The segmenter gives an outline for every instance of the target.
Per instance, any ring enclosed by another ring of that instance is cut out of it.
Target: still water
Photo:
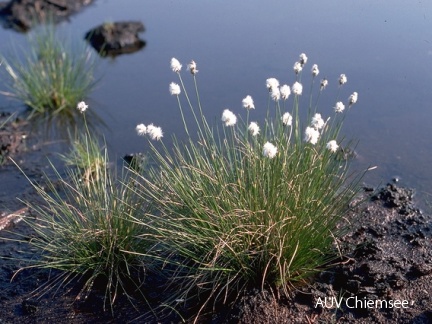
[[[359,92],[359,102],[349,110],[343,132],[346,137],[358,140],[356,168],[360,170],[372,166],[378,167],[369,173],[365,180],[372,185],[384,184],[397,175],[403,185],[417,188],[420,197],[427,197],[432,191],[432,142],[430,134],[432,130],[432,1],[384,0],[271,1],[157,0],[96,0],[93,4],[60,25],[80,40],[88,30],[106,21],[140,20],[147,29],[140,37],[146,41],[146,46],[136,53],[103,59],[99,67],[101,82],[89,100],[90,108],[96,111],[108,126],[105,136],[110,148],[118,159],[125,154],[147,150],[145,140],[136,136],[135,127],[138,123],[161,125],[167,140],[174,134],[181,136],[182,128],[175,99],[168,94],[169,82],[178,82],[177,76],[169,69],[170,58],[175,57],[185,65],[192,59],[198,63],[200,92],[208,119],[219,122],[222,110],[228,108],[237,114],[245,114],[240,101],[247,95],[251,95],[255,102],[254,119],[264,119],[267,102],[266,78],[276,77],[283,83],[293,84],[295,77],[292,67],[301,52],[310,57],[304,72],[309,72],[313,63],[319,64],[320,76],[329,79],[329,93],[320,100],[319,111],[328,116],[334,107],[338,76],[342,73],[347,74],[348,82],[342,90],[340,98],[344,100],[354,91]],[[19,44],[25,37],[11,30],[0,30],[0,51],[12,41]],[[0,98],[0,106],[10,106],[8,99]]]

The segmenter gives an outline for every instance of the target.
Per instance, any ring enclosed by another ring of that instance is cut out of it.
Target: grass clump
[[[27,48],[14,55],[13,59],[3,58],[3,62],[5,69],[4,78],[10,90],[2,93],[20,99],[33,113],[46,114],[72,112],[78,102],[84,98],[94,89],[96,82],[94,74],[96,60],[94,55],[85,44],[74,44],[67,42],[57,34],[53,25],[49,24],[31,32]]]
[[[136,167],[128,178],[118,178],[109,171],[107,152],[87,132],[77,141],[73,150],[65,159],[69,167],[66,178],[58,174],[59,182],[48,182],[48,192],[38,185],[33,185],[45,202],[44,206],[29,204],[38,214],[38,219],[25,218],[38,234],[28,243],[42,254],[33,260],[31,267],[53,268],[65,271],[59,283],[71,281],[78,277],[84,280],[83,293],[90,292],[97,278],[106,278],[105,300],[112,306],[119,292],[127,293],[126,282],[133,282],[137,289],[141,283],[138,270],[160,265],[159,274],[170,274],[176,290],[163,306],[173,309],[184,301],[199,302],[198,316],[209,302],[227,302],[249,287],[269,288],[287,293],[292,286],[318,272],[339,256],[337,249],[338,238],[348,229],[349,223],[344,219],[351,200],[356,195],[362,174],[351,176],[349,172],[349,160],[341,158],[347,150],[348,143],[343,144],[339,136],[346,113],[357,101],[358,93],[351,93],[346,104],[336,99],[332,117],[324,119],[317,111],[319,98],[327,85],[327,80],[321,79],[317,96],[313,96],[318,67],[313,65],[309,100],[301,100],[303,93],[301,77],[307,58],[303,53],[294,66],[295,80],[292,86],[282,85],[274,78],[267,79],[268,101],[265,121],[253,121],[255,105],[251,96],[246,96],[242,103],[246,111],[245,121],[239,121],[238,115],[227,109],[222,112],[222,127],[210,126],[203,113],[198,88],[196,63],[192,61],[188,66],[193,78],[196,106],[192,102],[181,75],[181,64],[173,58],[170,67],[178,75],[180,84],[170,83],[169,91],[176,97],[187,138],[181,142],[175,137],[172,149],[164,145],[162,129],[152,124],[139,124],[136,128],[139,135],[149,135],[151,154],[146,168]],[[185,100],[194,122],[187,124],[183,104]],[[346,81],[346,75],[340,75],[338,97]],[[88,106],[81,101],[77,107],[83,114]],[[306,102],[307,108],[300,107]]]
[[[93,137],[89,137],[90,131],[87,127],[87,121],[85,120],[86,133],[79,133],[75,136],[77,137],[73,142],[72,148],[68,154],[61,156],[67,168],[68,167],[76,167],[77,173],[81,175],[83,181],[89,183],[93,181],[97,182],[101,181],[100,177],[106,175],[102,171],[108,168],[107,152],[105,144],[101,149],[100,143]],[[83,101],[79,103],[85,104]]]
[[[23,268],[59,269],[61,274],[47,286],[51,289],[57,285],[77,284],[82,286],[78,298],[85,299],[93,288],[102,286],[105,290],[104,309],[108,306],[112,308],[119,294],[124,294],[133,302],[132,294],[141,293],[140,287],[144,281],[144,275],[148,265],[143,255],[152,243],[142,237],[145,230],[144,226],[132,220],[140,219],[144,213],[142,202],[132,189],[129,180],[125,177],[119,177],[108,167],[109,161],[106,148],[101,149],[97,141],[88,132],[79,137],[71,153],[62,158],[70,165],[66,170],[66,175],[62,175],[53,167],[58,180],[49,180],[45,185],[31,184],[42,199],[42,204],[31,202],[25,203],[37,214],[36,218],[25,216],[24,220],[36,233],[28,243],[35,252],[33,260],[26,260],[29,265]]]
[[[238,122],[237,115],[226,109],[222,115],[223,127],[211,127],[203,114],[197,84],[196,63],[192,61],[188,66],[193,78],[197,105],[193,105],[181,75],[181,64],[173,58],[170,67],[179,77],[180,85],[172,83],[169,90],[177,99],[187,138],[181,142],[174,137],[174,149],[150,142],[155,166],[142,175],[136,192],[151,203],[152,209],[149,213],[154,229],[161,241],[160,248],[170,255],[166,260],[175,264],[174,281],[181,287],[173,298],[177,301],[199,296],[204,299],[203,306],[209,301],[225,301],[249,286],[277,288],[287,292],[292,285],[309,277],[337,257],[334,243],[349,225],[343,219],[351,199],[357,193],[359,177],[349,178],[348,161],[336,158],[341,146],[338,136],[347,110],[342,102],[338,102],[333,116],[325,121],[317,111],[318,100],[328,81],[322,79],[318,97],[311,95],[318,68],[313,66],[309,104],[302,112],[300,105],[302,92],[301,71],[307,59],[303,53],[295,67],[296,79],[292,86],[279,86],[279,81],[273,78],[267,80],[269,95],[266,119],[262,123],[252,122],[254,103],[250,96],[244,97],[243,106],[246,110],[246,122]],[[157,126],[140,124],[136,127],[139,135],[147,135],[154,140],[162,140],[162,130]],[[191,135],[191,125],[185,121],[182,103],[183,94],[194,118],[197,135]],[[357,93],[349,97],[347,105],[351,107],[357,100]],[[340,77],[339,91],[346,81]],[[307,113],[306,122],[300,118]]]

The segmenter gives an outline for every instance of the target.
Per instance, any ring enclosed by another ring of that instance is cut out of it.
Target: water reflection
[[[57,113],[39,113],[33,114],[29,120],[31,134],[37,134],[41,136],[43,141],[61,141],[67,143],[71,143],[76,139],[77,135],[84,132],[88,129],[88,131],[96,136],[103,134],[108,128],[100,116],[93,109],[88,109],[84,114],[76,109],[71,110],[65,109]]]

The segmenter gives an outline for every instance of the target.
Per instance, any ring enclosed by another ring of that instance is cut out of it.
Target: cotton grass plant
[[[35,232],[34,238],[27,242],[34,251],[34,259],[24,260],[27,264],[23,269],[36,268],[61,270],[60,274],[44,286],[43,292],[70,284],[81,286],[77,299],[83,300],[97,287],[102,286],[105,294],[103,307],[113,310],[113,306],[119,294],[128,296],[133,304],[134,298],[129,296],[142,293],[141,287],[147,267],[143,256],[152,243],[142,237],[145,230],[144,226],[132,220],[141,219],[144,212],[142,201],[134,192],[127,177],[117,176],[114,171],[109,169],[109,161],[106,148],[102,148],[88,130],[77,141],[70,154],[63,158],[70,164],[63,175],[53,166],[57,179],[49,181],[45,184],[31,184],[42,200],[42,204],[34,202],[26,202],[36,217],[25,217],[24,220]],[[82,101],[78,106],[83,114],[87,107]]]
[[[94,74],[97,59],[84,42],[80,44],[65,40],[65,36],[62,37],[56,33],[55,28],[51,23],[36,29],[29,35],[28,48],[24,48],[9,58],[3,56],[3,79],[8,87],[8,91],[4,91],[3,94],[16,98],[24,103],[30,109],[31,115],[36,114],[70,113],[75,109],[76,103],[85,98],[94,89],[96,82]]]
[[[251,96],[246,96],[242,102],[244,109],[242,122],[237,114],[228,109],[222,111],[221,125],[210,126],[202,112],[197,80],[197,65],[193,60],[188,67],[194,82],[193,96],[187,91],[181,72],[182,66],[176,58],[171,59],[171,68],[179,79],[179,84],[171,83],[168,91],[176,98],[187,136],[185,140],[174,139],[173,149],[169,149],[163,143],[162,129],[142,124],[137,126],[137,133],[159,142],[154,144],[150,141],[155,166],[146,171],[137,182],[137,193],[152,204],[147,217],[152,219],[152,229],[159,239],[160,255],[169,255],[165,261],[176,265],[172,278],[178,289],[172,301],[187,301],[191,298],[201,298],[202,308],[210,301],[226,301],[248,287],[259,287],[288,292],[293,285],[302,282],[337,258],[337,239],[347,229],[348,223],[343,219],[350,201],[357,192],[359,176],[349,177],[349,161],[334,158],[342,145],[338,136],[347,110],[335,110],[332,116],[323,118],[317,111],[319,97],[329,82],[325,79],[321,80],[319,89],[313,88],[319,71],[318,66],[314,65],[311,72],[310,97],[306,107],[302,106],[303,85],[300,81],[307,59],[303,53],[294,67],[294,82],[292,86],[282,85],[274,78],[267,79],[268,103],[265,121],[255,121],[254,112],[263,107],[256,107]],[[194,119],[192,124],[185,122],[185,107],[190,110]],[[357,100],[356,95],[348,100],[350,108]],[[192,126],[198,131],[196,135],[191,133]],[[338,97],[344,85],[340,82]],[[306,121],[301,119],[306,111]]]
[[[89,106],[83,101],[80,101],[77,106],[77,110],[82,113],[84,120],[85,131],[75,134],[76,138],[73,143],[72,148],[69,153],[65,155],[60,156],[67,167],[75,167],[79,173],[80,171],[84,182],[89,182],[95,180],[100,181],[99,177],[104,174],[100,171],[108,168],[106,154],[106,144],[101,148],[100,142],[96,138],[94,135],[90,137],[90,130],[89,130],[85,112]]]

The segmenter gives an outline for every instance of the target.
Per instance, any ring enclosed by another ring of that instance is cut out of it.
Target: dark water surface
[[[147,29],[141,36],[148,44],[138,53],[103,59],[100,68],[103,77],[98,89],[90,96],[90,105],[108,125],[107,142],[118,158],[126,153],[146,151],[146,141],[135,134],[135,126],[139,123],[153,123],[162,127],[167,141],[173,133],[182,136],[182,128],[175,99],[169,95],[168,88],[170,82],[179,80],[169,67],[170,57],[177,57],[185,67],[192,58],[198,63],[200,92],[208,118],[219,121],[222,110],[228,108],[237,114],[246,115],[240,100],[250,94],[255,100],[254,120],[263,121],[267,104],[266,78],[273,77],[291,85],[296,79],[292,68],[300,53],[305,52],[310,59],[304,71],[308,74],[313,63],[319,64],[320,77],[329,79],[329,90],[320,100],[319,109],[325,117],[330,115],[336,98],[337,78],[342,72],[348,76],[348,82],[341,91],[340,99],[345,100],[354,91],[359,92],[359,101],[350,111],[345,121],[344,134],[359,141],[357,149],[359,156],[355,165],[358,169],[377,166],[367,177],[367,182],[376,185],[387,182],[394,176],[400,176],[404,185],[415,187],[422,196],[432,192],[432,141],[429,133],[432,129],[432,1],[384,0],[345,1],[339,0],[314,1],[277,1],[153,0],[96,0],[94,4],[61,25],[78,38],[82,38],[88,30],[106,21],[141,20]],[[19,44],[25,37],[11,30],[0,30],[0,50],[6,48],[12,40]],[[309,77],[305,77],[304,93],[309,94]],[[10,105],[9,101],[1,97],[0,105]],[[189,81],[189,76],[186,72],[182,75]]]

